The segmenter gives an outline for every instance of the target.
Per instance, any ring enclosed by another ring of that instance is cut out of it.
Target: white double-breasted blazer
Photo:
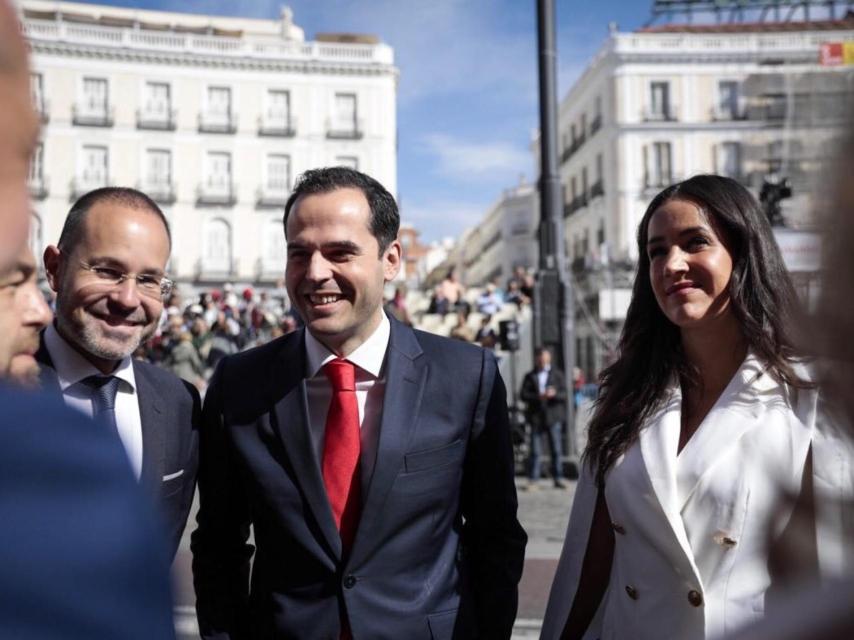
[[[681,393],[677,383],[670,388],[666,402],[648,421],[635,443],[606,475],[605,495],[616,538],[609,587],[584,639],[689,640],[720,637],[764,615],[765,595],[771,580],[768,569],[767,542],[772,515],[782,528],[791,514],[791,506],[780,505],[781,490],[798,493],[810,445],[813,450],[813,482],[816,492],[833,498],[851,494],[851,457],[833,434],[825,434],[817,417],[818,392],[800,389],[796,396],[772,378],[754,355],[749,355],[684,449],[677,454],[681,420]],[[558,640],[566,621],[577,589],[591,526],[597,492],[590,467],[585,464],[576,492],[563,550],[551,591],[541,638]],[[817,532],[819,559],[823,574],[842,570],[851,560],[835,526],[851,514],[831,513]]]

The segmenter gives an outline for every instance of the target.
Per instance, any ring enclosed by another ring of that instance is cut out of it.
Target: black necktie
[[[82,380],[92,391],[93,413],[93,418],[101,420],[109,426],[114,432],[118,433],[115,416],[115,402],[119,384],[119,379],[114,376],[106,376],[94,375]]]

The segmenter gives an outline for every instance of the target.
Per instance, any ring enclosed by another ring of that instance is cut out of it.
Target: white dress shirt
[[[87,360],[58,333],[51,323],[46,329],[44,336],[46,347],[54,366],[66,405],[92,417],[93,413],[92,390],[82,381],[92,375],[103,375],[103,373]],[[142,460],[142,428],[133,367],[131,357],[124,357],[112,375],[120,379],[115,404],[115,415],[117,430],[137,479],[141,478]]]
[[[382,321],[373,334],[345,359],[355,365],[356,393],[359,415],[361,449],[360,458],[362,491],[365,496],[375,461],[386,382],[384,376],[383,366],[390,335],[390,322],[384,313]],[[306,330],[305,334],[306,360],[306,380],[310,429],[317,460],[322,461],[323,442],[326,419],[333,389],[321,368],[329,361],[338,357]]]
[[[549,366],[537,371],[538,390],[540,395],[544,395],[546,391],[548,378],[550,371],[551,367]]]

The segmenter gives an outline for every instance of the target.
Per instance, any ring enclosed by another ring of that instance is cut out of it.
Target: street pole
[[[568,437],[566,451],[573,474],[578,472],[577,438],[574,430],[573,369],[575,363],[574,306],[565,255],[561,185],[558,177],[555,18],[554,0],[537,0],[538,26],[538,58],[540,101],[540,139],[541,167],[539,183],[541,214],[539,230],[539,265],[534,300],[534,347],[543,346],[549,348],[566,374],[566,412],[565,421]]]

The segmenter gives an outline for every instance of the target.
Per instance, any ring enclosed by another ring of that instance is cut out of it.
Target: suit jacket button
[[[346,589],[352,589],[356,585],[357,579],[354,575],[348,575],[344,578],[343,585]]]
[[[617,533],[623,535],[626,533],[625,528],[620,524],[616,522],[612,522],[611,525],[613,530]]]
[[[630,585],[626,585],[625,590],[628,596],[633,600],[637,600],[639,596],[638,592],[637,591],[634,587]]]
[[[688,600],[691,605],[695,607],[699,607],[703,604],[703,600],[702,596],[698,591],[694,590],[690,590],[688,593]]]

